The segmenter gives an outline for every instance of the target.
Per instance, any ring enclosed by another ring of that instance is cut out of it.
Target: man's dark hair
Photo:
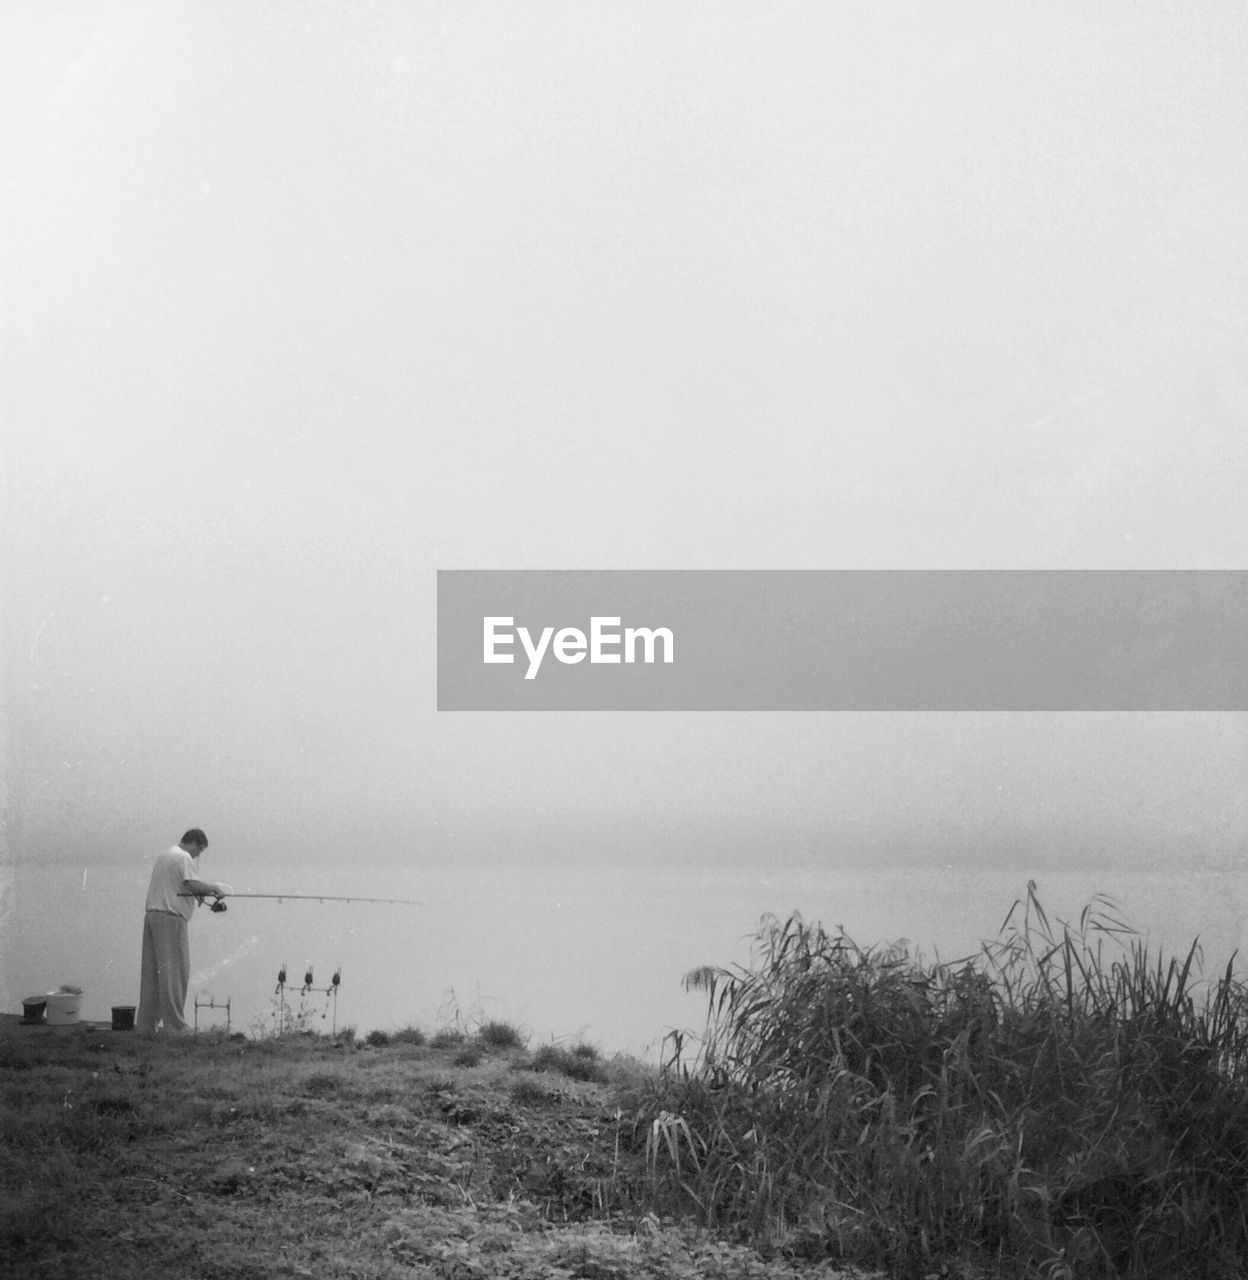
[[[203,830],[194,828],[187,831],[183,836],[180,842],[183,845],[193,844],[202,849],[208,848],[208,840]]]

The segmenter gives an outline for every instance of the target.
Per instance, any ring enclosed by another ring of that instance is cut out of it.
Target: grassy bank
[[[751,966],[689,975],[708,998],[707,1034],[694,1045],[673,1038],[662,1070],[602,1057],[589,1045],[527,1047],[508,1023],[391,1035],[147,1038],[95,1027],[13,1028],[1,1039],[0,1274],[37,1278],[145,1277],[472,1280],[636,1280],[641,1277],[792,1280],[875,1274],[904,1280],[1243,1280],[1248,1276],[1248,992],[1229,968],[1209,982],[1199,976],[1197,948],[1172,958],[1154,954],[1098,899],[1072,925],[1051,921],[1032,890],[981,954],[953,964],[928,962],[901,946],[868,949],[795,918],[764,928]]]
[[[665,1216],[650,1200],[645,1128],[637,1104],[657,1088],[653,1073],[628,1062],[606,1062],[589,1046],[525,1048],[507,1023],[489,1023],[468,1036],[457,1033],[322,1037],[298,1034],[251,1041],[218,1033],[152,1039],[96,1027],[10,1028],[0,1041],[3,1106],[0,1154],[0,1273],[30,1280],[150,1277],[240,1280],[280,1277],[353,1280],[513,1277],[529,1280],[719,1277],[723,1280],[830,1280],[847,1272],[769,1252]]]
[[[1248,992],[1229,967],[1213,981],[1198,980],[1197,947],[1175,958],[1156,955],[1119,920],[1108,900],[1093,900],[1074,925],[1051,921],[1030,885],[996,942],[957,964],[926,963],[903,946],[866,950],[795,918],[763,930],[754,964],[741,970],[702,969],[688,979],[709,998],[708,1035],[691,1052],[676,1039],[653,1114],[655,1173],[710,1226],[746,1225],[754,1241],[785,1240],[786,1247],[887,1268],[899,1277],[992,1275],[1040,1280],[1235,1280],[1248,1275]]]

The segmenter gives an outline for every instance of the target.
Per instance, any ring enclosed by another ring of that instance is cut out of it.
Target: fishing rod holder
[[[194,1002],[194,1030],[198,1033],[199,1013],[201,1009],[212,1010],[224,1009],[225,1015],[225,1029],[228,1033],[230,1026],[230,1015],[231,1001],[228,997],[223,1003],[215,1001],[215,997],[211,996],[205,1001],[197,995]]]
[[[334,973],[329,985],[325,989],[317,988],[314,984],[313,965],[309,964],[306,969],[303,984],[299,987],[300,1003],[300,1011],[297,1017],[292,1020],[300,1025],[307,1020],[306,1002],[310,996],[323,994],[332,1008],[332,1033],[336,1033],[336,1012],[338,992],[341,982],[341,965]],[[285,1032],[288,1010],[285,994],[288,985],[287,974],[287,967],[284,963],[279,970],[275,992],[279,1016],[279,1034]],[[322,1011],[321,1018],[326,1015]]]

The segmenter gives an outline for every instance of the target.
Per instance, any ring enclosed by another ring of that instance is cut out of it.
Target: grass
[[[559,1072],[552,1057],[541,1072],[509,1035],[318,1035],[302,1032],[252,1039],[220,1033],[154,1038],[82,1026],[0,1030],[0,1274],[31,1280],[181,1280],[257,1280],[272,1276],[346,1280],[565,1280],[585,1276],[601,1280],[832,1280],[843,1273],[828,1265],[790,1260],[650,1212],[644,1154],[633,1117],[620,1107],[620,1091],[654,1075],[639,1063],[602,1059],[590,1045],[567,1051],[566,1063],[596,1062],[601,1077],[589,1080]],[[457,1061],[469,1047],[480,1050],[472,1066]]]
[[[904,1280],[936,1275],[986,1275],[1043,1280],[1232,1280],[1248,1273],[1248,992],[1230,967],[1211,982],[1200,978],[1198,946],[1170,959],[1156,954],[1125,925],[1108,899],[1094,898],[1074,925],[1049,919],[1032,885],[1008,915],[1002,934],[976,955],[954,964],[926,962],[903,946],[864,948],[795,917],[766,924],[750,968],[696,970],[686,982],[708,996],[707,1033],[697,1046],[672,1036],[663,1076],[639,1104],[653,1193],[694,1211],[704,1224],[812,1256],[883,1267]]]

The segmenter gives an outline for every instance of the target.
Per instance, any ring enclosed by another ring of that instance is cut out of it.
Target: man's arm
[[[222,883],[210,882],[191,877],[187,877],[183,882],[185,892],[201,897],[211,896],[219,899],[228,895],[232,890],[229,885]]]

